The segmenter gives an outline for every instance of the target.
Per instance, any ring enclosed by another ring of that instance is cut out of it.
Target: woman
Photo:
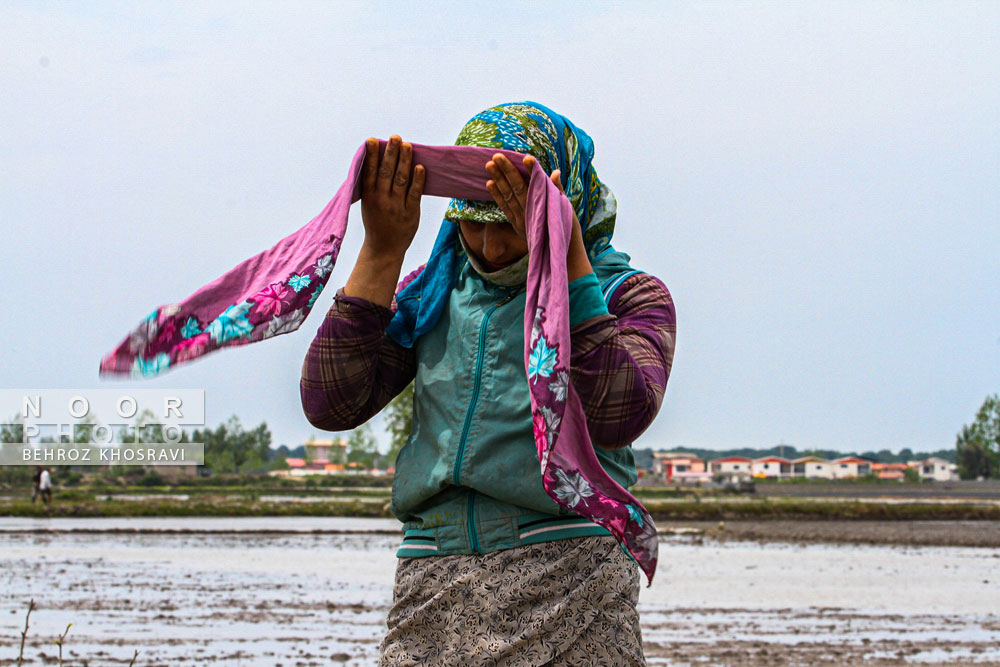
[[[356,265],[315,337],[302,368],[301,391],[304,410],[311,424],[330,431],[349,430],[367,421],[414,381],[413,432],[397,457],[391,509],[404,524],[387,634],[380,647],[380,664],[644,665],[637,608],[640,575],[635,563],[607,529],[560,507],[542,487],[524,366],[524,313],[528,250],[525,233],[526,183],[513,164],[499,153],[483,167],[492,201],[451,200],[432,257],[453,253],[461,260],[410,274],[399,287],[414,281],[446,280],[451,287],[435,325],[414,341],[392,328],[402,261],[418,227],[425,169],[412,163],[412,147],[394,134],[381,157],[375,139],[367,141],[361,196],[365,238]],[[570,382],[583,403],[589,432],[602,466],[624,488],[637,481],[630,444],[649,426],[659,409],[673,357],[675,320],[671,296],[658,278],[636,271],[609,245],[616,218],[615,198],[590,165],[594,147],[586,134],[563,117],[535,102],[499,105],[476,115],[465,125],[455,144],[503,148],[527,154],[525,168],[541,167],[567,196],[575,211],[574,234],[567,254],[572,348]],[[452,225],[459,226],[458,242],[448,247],[445,240]]]

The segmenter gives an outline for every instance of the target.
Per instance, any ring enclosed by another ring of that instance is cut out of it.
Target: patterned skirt
[[[556,540],[477,555],[456,555],[398,559],[392,605],[387,618],[388,632],[380,646],[379,666],[430,665],[493,665],[497,666],[584,665],[645,666],[637,606],[641,572],[611,535]]]

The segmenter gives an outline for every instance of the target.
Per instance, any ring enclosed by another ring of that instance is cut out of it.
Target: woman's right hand
[[[385,307],[390,307],[405,256],[418,228],[420,213],[420,203],[426,176],[423,165],[416,165],[411,176],[412,146],[402,141],[400,135],[393,135],[388,142],[383,156],[379,161],[379,142],[373,138],[366,140],[366,154],[362,169],[362,186],[361,207],[365,233],[365,238],[353,271],[343,289],[346,296],[362,298]]]
[[[425,168],[418,164],[411,171],[413,152],[411,144],[402,141],[400,135],[391,135],[383,156],[379,159],[379,143],[374,137],[366,140],[366,153],[362,171],[361,210],[365,232],[364,247],[371,255],[385,259],[396,258],[401,261],[416,233],[419,223],[421,198],[425,181]]]

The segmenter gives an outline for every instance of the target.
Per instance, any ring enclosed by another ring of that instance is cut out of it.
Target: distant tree
[[[7,420],[4,424],[0,425],[0,443],[21,443],[23,439],[23,419],[20,414],[16,414]]]
[[[349,463],[357,463],[366,468],[370,468],[374,466],[376,455],[377,457],[377,444],[371,430],[370,424],[366,423],[353,430],[348,436],[347,459]]]
[[[23,419],[20,414],[16,414],[7,420],[5,424],[0,424],[0,444],[18,444],[23,442]],[[33,470],[30,466],[16,465],[4,466],[0,474],[0,480],[4,483],[25,483],[29,481]],[[21,449],[14,446],[15,451]]]
[[[386,424],[390,439],[390,447],[386,457],[389,461],[395,461],[396,457],[408,439],[412,430],[414,389],[414,383],[411,382],[405,389],[390,402],[386,409]]]
[[[956,444],[959,474],[962,479],[992,478],[992,466],[988,445],[978,429],[965,424],[957,437]]]
[[[142,443],[153,443],[162,442],[162,428],[156,421],[155,413],[148,409],[144,409],[135,416],[131,425],[125,424],[118,429],[117,440],[121,444]],[[80,428],[87,432],[86,424]]]
[[[287,470],[289,467],[287,463],[287,453],[288,449],[287,446],[283,445],[277,450],[272,452],[269,467],[272,470]]]
[[[162,427],[156,421],[156,414],[148,409],[144,409],[133,417],[133,424],[123,424],[117,431],[114,441],[116,446],[125,448],[132,447],[145,443],[162,443]],[[144,474],[146,466],[136,464],[114,463],[108,466],[108,476],[131,478]],[[88,441],[92,440],[96,421],[85,418],[82,422],[78,422],[74,427],[74,442]]]
[[[74,423],[72,429],[72,442],[76,444],[94,444],[94,432],[97,426],[100,422],[95,415],[89,412],[85,416]],[[73,469],[90,471],[96,469],[100,466],[96,463],[93,465],[86,465],[72,466]]]
[[[243,444],[243,450],[247,453],[241,469],[250,470],[261,470],[269,466],[271,455],[272,434],[264,421],[256,427],[245,434],[246,440]]]
[[[294,448],[288,448],[285,454],[287,458],[298,458],[302,459],[306,458],[307,453],[304,445],[299,445]]]
[[[73,426],[73,443],[82,444],[92,443],[95,428],[99,422],[93,414],[89,413],[87,415],[76,422]]]
[[[916,468],[908,467],[903,470],[904,482],[920,482],[920,475]]]
[[[987,397],[971,424],[964,425],[956,440],[956,452],[959,474],[963,479],[990,478],[1000,477],[1000,395],[995,394]]]
[[[192,435],[193,442],[204,442],[205,465],[214,472],[229,472],[238,473],[242,471],[257,470],[268,466],[271,458],[270,446],[272,437],[265,421],[250,431],[245,430],[237,416],[233,415],[224,423],[214,429],[195,430]]]

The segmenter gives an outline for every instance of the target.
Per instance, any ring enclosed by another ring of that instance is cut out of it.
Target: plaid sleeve
[[[669,291],[659,279],[644,273],[629,277],[615,292],[609,306],[609,314],[588,319],[572,329],[571,381],[581,399],[593,444],[606,449],[617,449],[630,445],[649,427],[660,408],[673,359],[676,329],[675,309]]]
[[[354,428],[367,421],[383,408],[414,379],[416,367],[414,350],[402,347],[384,333],[393,315],[391,310],[360,298],[345,296],[341,288],[310,346],[302,366],[300,393],[303,410],[309,422],[318,428],[329,431],[340,431]]]

